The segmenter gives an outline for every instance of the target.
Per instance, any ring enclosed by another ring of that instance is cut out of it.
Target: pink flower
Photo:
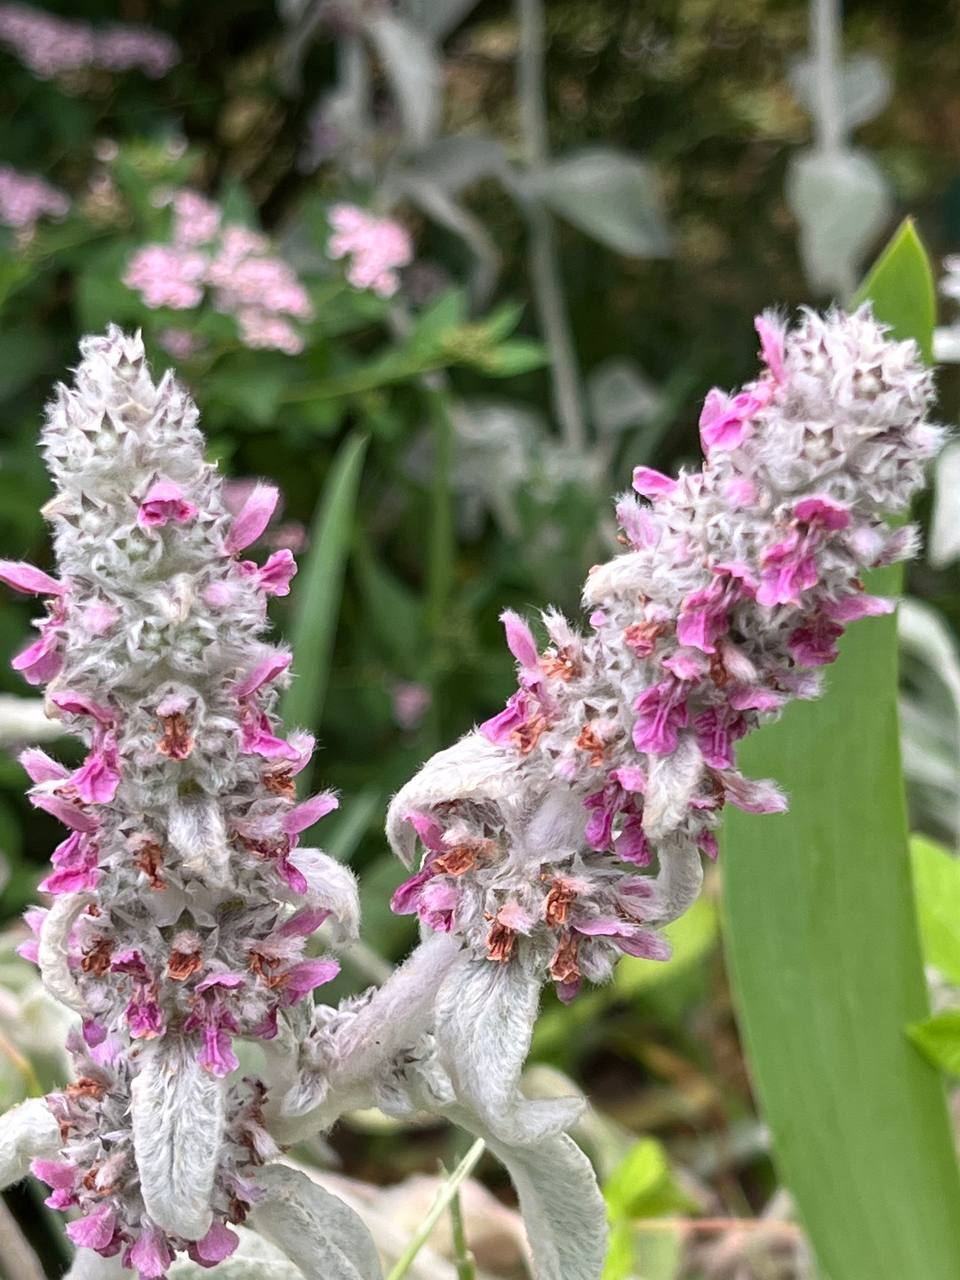
[[[332,792],[322,792],[312,797],[287,812],[282,818],[282,828],[287,835],[299,834],[339,807],[339,799]]]
[[[108,707],[95,701],[86,695],[73,690],[59,690],[48,694],[51,701],[62,710],[72,714],[89,716],[105,727],[112,727],[116,722],[115,713]]]
[[[0,581],[16,590],[30,594],[55,596],[62,595],[66,590],[66,585],[28,563],[5,560],[0,560]]]
[[[370,289],[383,298],[392,296],[400,286],[397,269],[408,265],[413,259],[413,245],[408,232],[398,223],[389,219],[381,219],[356,206],[341,204],[330,208],[329,220],[334,232],[328,243],[327,253],[332,258],[350,257],[346,278],[357,289]]]
[[[715,387],[707,394],[699,420],[700,434],[704,452],[708,453],[713,448],[728,450],[736,449],[743,441],[750,421],[766,402],[758,390],[743,391],[731,398]]]
[[[199,1241],[187,1243],[187,1251],[190,1258],[202,1266],[212,1267],[233,1254],[240,1242],[237,1234],[218,1221],[214,1221],[206,1235]]]
[[[175,1257],[167,1242],[165,1234],[158,1228],[147,1220],[134,1244],[126,1253],[124,1259],[124,1263],[137,1271],[141,1280],[163,1280]]]
[[[151,308],[167,307],[179,310],[197,307],[203,298],[203,282],[207,267],[207,257],[197,251],[158,244],[150,244],[136,251],[131,258],[123,278],[123,283],[140,294],[145,304]]]
[[[296,1003],[318,987],[332,980],[340,971],[340,966],[336,961],[327,959],[312,959],[303,961],[287,970],[279,984],[282,991],[280,1004],[284,1007],[289,1007]]]
[[[59,674],[63,666],[63,659],[60,650],[60,637],[55,620],[51,619],[42,625],[39,638],[15,656],[11,661],[11,667],[20,673],[29,684],[35,685],[49,682]]]
[[[89,1214],[66,1225],[66,1233],[74,1244],[79,1248],[87,1248],[100,1252],[109,1248],[114,1238],[116,1221],[114,1213],[109,1205],[104,1204]]]
[[[679,729],[687,727],[688,713],[686,703],[686,692],[682,681],[671,677],[645,690],[634,702],[634,710],[639,712],[633,728],[633,741],[637,750],[659,755],[672,753],[677,747]]]
[[[754,325],[761,342],[761,357],[777,383],[783,383],[785,379],[784,350],[785,340],[785,324],[776,317],[774,313],[766,312],[755,317]]]
[[[138,511],[137,522],[141,528],[159,528],[165,526],[171,520],[179,524],[187,523],[197,517],[198,509],[194,504],[186,500],[180,487],[171,481],[164,479],[160,479],[153,483],[141,503]]]
[[[276,487],[268,484],[258,483],[249,493],[242,507],[235,517],[230,530],[225,540],[225,548],[230,553],[239,552],[257,540],[265,530],[273,514],[279,500],[279,492]]]
[[[293,657],[289,652],[273,651],[255,665],[244,679],[235,686],[236,696],[241,699],[249,697],[267,683],[274,680],[288,668]]]
[[[0,165],[0,223],[22,231],[30,231],[40,217],[47,216],[57,219],[65,217],[70,210],[70,201],[65,194],[38,177],[21,173],[7,165]]]
[[[112,734],[106,734],[101,744],[95,747],[82,766],[71,778],[71,782],[80,800],[86,804],[109,804],[115,796],[121,778],[116,742]]]
[[[282,597],[289,594],[291,581],[297,572],[297,565],[292,552],[288,549],[282,549],[272,553],[262,567],[256,571],[258,583],[265,594]]]
[[[634,469],[632,483],[634,488],[641,496],[652,499],[674,492],[678,485],[678,481],[652,468],[645,466],[639,466]]]

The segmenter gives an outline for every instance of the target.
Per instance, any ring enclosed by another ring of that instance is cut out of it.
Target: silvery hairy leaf
[[[488,1140],[489,1149],[504,1164],[517,1192],[520,1208],[533,1256],[535,1280],[598,1280],[603,1269],[607,1239],[605,1206],[590,1162],[573,1140],[564,1133],[544,1138],[533,1147],[509,1145],[491,1136]]]
[[[861,53],[854,55],[845,61],[840,73],[840,103],[845,129],[849,131],[873,119],[883,111],[890,101],[893,90],[893,81],[888,66],[875,55]],[[798,99],[811,116],[817,112],[816,73],[813,58],[804,57],[795,61],[789,68],[788,79],[791,88]]]
[[[438,40],[444,39],[470,12],[476,6],[477,0],[402,0],[397,8],[418,28]]]
[[[54,1156],[59,1148],[59,1125],[42,1098],[29,1098],[0,1116],[0,1190],[18,1181],[27,1174],[32,1158]]]
[[[843,295],[852,290],[864,256],[887,222],[893,204],[888,183],[873,160],[865,152],[852,150],[830,153],[808,150],[797,155],[791,160],[786,186],[787,200],[799,224],[801,252],[808,282],[815,290]]]
[[[434,50],[429,40],[409,23],[387,12],[377,12],[367,17],[365,27],[381,61],[398,107],[407,141],[417,147],[424,145],[435,133],[441,111],[441,70]]]
[[[640,257],[665,257],[671,252],[669,236],[652,166],[639,157],[605,148],[590,148],[558,159],[527,177],[524,186],[527,194],[545,203],[556,213],[596,240],[621,254]]]
[[[41,926],[38,943],[38,965],[43,983],[52,996],[66,1006],[80,1013],[86,1012],[84,1001],[68,962],[68,942],[71,931],[79,916],[93,900],[89,894],[78,893],[61,895],[56,897]]]
[[[519,1079],[529,1048],[539,1003],[540,981],[518,963],[499,964],[465,953],[454,963],[437,993],[435,1031],[439,1059],[451,1082],[457,1100],[472,1111],[497,1139],[513,1144],[532,1144],[567,1127],[581,1114],[584,1103],[580,1097],[527,1101],[520,1092]]]
[[[319,1187],[304,1174],[281,1164],[263,1168],[257,1178],[266,1193],[251,1215],[251,1223],[261,1235],[278,1248],[307,1276],[325,1280],[381,1280],[382,1274],[378,1253],[371,1235],[357,1214],[339,1199]]]
[[[107,1259],[90,1249],[82,1248],[76,1252],[71,1266],[63,1280],[135,1280],[135,1273],[124,1267],[119,1254]]]
[[[170,1033],[162,1039],[148,1043],[142,1052],[140,1069],[131,1086],[134,1147],[144,1203],[151,1218],[160,1228],[190,1240],[202,1239],[212,1220],[210,1202],[224,1125],[224,1082],[204,1070],[197,1060],[195,1048]]]
[[[587,390],[591,411],[591,417],[598,430],[606,434],[612,434],[645,424],[662,411],[664,400],[663,395],[635,362],[626,357],[614,357],[603,362],[592,370],[587,379]]]
[[[931,564],[938,568],[943,568],[960,557],[960,441],[952,441],[942,450],[935,464],[934,506],[930,532],[928,553]]]
[[[420,151],[410,165],[408,172],[416,177],[430,182],[448,192],[457,193],[482,178],[494,176],[505,178],[510,172],[511,167],[506,150],[501,142],[492,137],[474,136],[463,137],[445,136],[436,139],[427,147]]]

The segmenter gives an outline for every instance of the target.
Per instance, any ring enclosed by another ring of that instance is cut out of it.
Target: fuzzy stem
[[[563,293],[554,228],[549,211],[535,198],[528,202],[526,211],[531,243],[531,279],[535,302],[546,340],[552,354],[551,369],[554,407],[566,444],[579,453],[586,447],[587,436],[579,371]],[[548,162],[548,132],[544,86],[544,14],[542,0],[517,0],[520,23],[520,44],[517,68],[517,91],[524,152],[530,174],[535,178]]]
[[[812,0],[810,12],[810,37],[815,69],[815,109],[813,113],[817,147],[824,154],[840,152],[846,142],[841,92],[842,65],[841,60],[841,0]]]

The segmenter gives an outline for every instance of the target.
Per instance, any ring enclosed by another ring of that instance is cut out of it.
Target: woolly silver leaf
[[[435,1033],[440,1061],[449,1076],[458,1099],[479,1116],[497,1138],[508,1143],[533,1144],[568,1127],[582,1114],[583,1100],[577,1097],[530,1101],[523,1098],[519,1088],[520,1074],[528,1052],[539,1003],[540,981],[520,964],[498,964],[464,953],[448,973],[437,995]]]
[[[139,1072],[132,1084],[132,1123],[135,1154],[146,1211],[158,1226],[189,1241],[203,1238],[213,1221],[210,1202],[224,1125],[224,1083],[204,1070],[196,1059],[194,1047],[172,1036],[148,1044],[143,1053]]]
[[[59,1125],[42,1098],[30,1098],[0,1116],[0,1190],[18,1181],[27,1174],[32,1158],[55,1156],[59,1148]]]
[[[262,1236],[275,1245],[308,1277],[326,1280],[382,1280],[380,1261],[373,1239],[358,1215],[343,1202],[318,1186],[303,1173],[282,1165],[264,1167],[257,1179],[266,1194],[251,1214],[251,1223]]]

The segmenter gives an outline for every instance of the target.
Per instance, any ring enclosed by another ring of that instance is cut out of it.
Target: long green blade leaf
[[[296,675],[281,704],[281,716],[288,727],[298,726],[314,730],[319,728],[328,681],[346,563],[351,539],[356,500],[367,442],[367,437],[355,434],[345,441],[334,460],[315,514],[311,529],[311,546],[296,584],[296,604],[290,636],[296,660]]]
[[[776,777],[790,793],[790,813],[757,818],[730,812],[723,837],[726,941],[738,1010],[763,1113],[771,1128],[780,1175],[793,1193],[822,1267],[833,1280],[951,1280],[960,1275],[960,1188],[941,1081],[908,1041],[904,1029],[929,1011],[912,897],[896,706],[897,654],[893,617],[856,624],[847,636],[821,702],[794,705],[780,722],[757,733],[740,758],[747,774]],[[934,312],[929,265],[911,224],[904,224],[863,288],[879,317],[929,351]],[[876,573],[869,590],[891,595],[900,585],[896,568]]]

